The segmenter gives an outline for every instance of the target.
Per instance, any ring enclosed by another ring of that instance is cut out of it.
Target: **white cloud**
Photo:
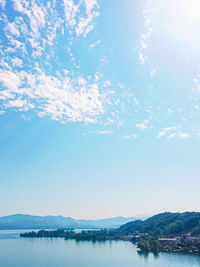
[[[96,0],[83,0],[79,1],[67,0],[63,0],[64,16],[55,8],[55,1],[50,1],[45,4],[41,1],[17,0],[12,0],[12,7],[17,12],[17,16],[11,19],[4,14],[1,17],[6,41],[0,46],[1,59],[0,64],[0,104],[6,110],[10,108],[21,111],[31,111],[37,113],[39,117],[50,116],[53,120],[68,121],[82,121],[86,124],[93,123],[97,123],[97,117],[104,113],[104,102],[106,95],[102,92],[111,84],[109,80],[103,82],[102,75],[93,73],[90,77],[86,78],[76,72],[75,69],[78,65],[72,52],[73,40],[76,36],[76,31],[78,31],[78,35],[86,36],[88,32],[94,28],[94,18],[100,14],[96,11],[98,5]],[[56,56],[57,44],[58,31],[62,32],[68,36],[73,33],[73,38],[66,39],[66,48],[70,57],[71,62],[73,62],[74,69],[68,63],[60,70],[51,71]],[[0,6],[5,7],[5,1],[0,0]],[[101,40],[97,40],[95,45],[100,44]],[[20,67],[21,71],[16,71],[16,67]],[[43,65],[49,65],[48,69]]]
[[[195,88],[193,88],[193,92],[196,94],[200,94],[200,80],[199,76],[198,76],[193,79],[193,80],[195,84]]]
[[[149,120],[144,120],[144,122],[136,124],[136,128],[137,128],[141,130],[145,130],[147,127],[148,122],[149,124]]]
[[[11,23],[8,23],[6,28],[7,32],[13,35],[16,35],[18,37],[20,34],[19,28],[18,27],[15,23],[15,22]]]
[[[148,46],[146,42],[142,39],[141,42],[141,49],[147,49]]]
[[[139,59],[142,64],[144,64],[145,60],[145,56],[140,50],[139,55]]]
[[[98,40],[97,42],[90,44],[90,46],[88,47],[93,48],[102,42],[102,40]]]
[[[3,67],[7,68],[9,71],[11,69],[8,63],[3,59],[2,59],[0,63],[0,66]]]
[[[159,138],[164,137],[162,136],[167,136],[167,134],[169,139],[170,137],[170,139],[176,136],[178,134],[174,133],[169,134],[169,132],[174,131],[175,131],[179,128],[176,126],[171,126],[173,127],[169,127],[161,128],[163,129],[159,132],[158,137]]]
[[[167,127],[163,128],[163,130],[169,132],[167,131],[177,130],[179,128],[176,126],[170,126],[172,127]]]
[[[16,57],[17,58],[13,58],[12,61],[13,66],[16,67],[14,66],[22,67],[22,60]]]
[[[42,50],[41,44],[41,37],[40,30],[46,26],[46,17],[48,14],[47,7],[42,4],[38,5],[35,1],[21,0],[13,0],[15,10],[19,12],[21,12],[24,17],[28,17],[29,21],[30,30],[28,31],[26,25],[21,16],[21,34],[22,32],[26,35],[26,39],[30,44],[34,50],[32,56],[38,56],[37,52]]]
[[[15,108],[21,111],[28,111],[30,109],[34,108],[34,104],[28,103],[29,102],[25,99],[23,100],[19,98],[20,99],[12,100],[8,100],[5,105],[5,108]]]
[[[172,133],[167,137],[170,139],[171,139],[177,136],[177,133]]]
[[[155,76],[156,72],[157,72],[155,68],[154,67],[151,71],[150,75],[151,77]]]
[[[71,29],[75,30],[77,36],[83,35],[85,37],[90,31],[94,29],[94,26],[93,19],[99,15],[99,13],[93,9],[98,6],[97,1],[95,0],[83,0],[78,2],[78,4],[75,4],[73,0],[63,0],[64,9],[65,13],[66,26],[71,28]],[[79,15],[80,11],[83,7],[85,10],[85,14],[83,15]],[[72,31],[70,30],[69,32],[71,36],[72,35]],[[97,43],[95,44],[98,44],[98,40]]]
[[[137,84],[128,86],[126,82],[124,86],[118,80],[108,81],[109,76],[103,81],[102,75],[93,73],[83,75],[82,57],[78,58],[79,53],[75,53],[83,36],[87,37],[82,48],[87,50],[89,57],[93,48],[102,42],[94,30],[94,36],[86,36],[94,28],[99,6],[96,0],[73,0],[51,1],[47,1],[13,0],[10,8],[14,7],[17,15],[14,19],[7,11],[1,19],[3,32],[6,41],[0,44],[0,105],[4,112],[9,109],[34,112],[41,117],[49,116],[51,119],[63,122],[70,121],[81,121],[86,124],[98,123],[105,128],[109,127],[126,127],[126,125],[135,125],[138,130],[152,129],[153,125],[150,125],[149,120],[153,123],[152,117],[156,114],[162,114],[164,108],[170,115],[169,105],[155,107],[151,102],[153,98],[146,94],[153,93],[153,84],[146,87],[148,91],[140,91]],[[138,55],[143,64],[147,59],[149,46],[154,29],[155,18],[154,1],[146,0],[147,5],[144,9],[144,30],[140,37],[139,43],[140,47]],[[156,134],[160,138],[165,135],[169,137],[174,133],[180,138],[187,138],[180,128],[168,127],[159,130]],[[97,63],[100,67],[109,61],[102,51]],[[194,80],[196,87],[194,92],[200,91],[199,76]],[[158,68],[150,65],[151,70],[150,75],[154,76]],[[127,139],[135,139],[138,135],[130,134],[123,137]],[[99,134],[111,132],[100,129]],[[174,104],[173,110],[179,112]],[[139,118],[150,118],[144,121]],[[187,119],[187,114],[181,114],[184,115]],[[181,131],[180,135],[177,130]]]
[[[139,103],[138,99],[134,97],[133,102],[134,100],[134,102],[138,107]]]
[[[1,8],[5,8],[6,2],[6,0],[0,0],[0,5],[3,7]]]
[[[111,82],[108,80],[107,80],[103,82],[102,85],[104,87],[110,87],[111,86]]]
[[[84,1],[86,10],[86,16],[88,17],[80,17],[79,20],[78,24],[76,28],[76,32],[77,36],[82,35],[85,37],[92,29],[93,31],[94,25],[95,24],[92,24],[93,19],[99,15],[99,13],[95,11],[92,10],[96,7],[97,7],[97,1],[95,0],[86,0]]]
[[[14,93],[17,92],[19,87],[21,83],[20,78],[14,73],[10,71],[4,70],[0,70],[0,81],[6,89],[7,91],[8,89],[10,93]],[[4,90],[1,90],[0,92],[0,96],[3,91],[4,93]]]
[[[91,118],[86,117],[85,119],[84,117],[84,122],[86,125],[89,124],[96,124],[97,123],[97,119]]]
[[[184,139],[189,137],[189,135],[190,134],[186,133],[179,132],[179,135],[181,139]]]
[[[160,133],[159,131],[158,138],[160,138],[166,135],[167,133],[165,131],[161,131]]]
[[[94,133],[101,135],[110,135],[114,132],[108,130],[104,130],[102,131],[97,131]]]
[[[173,133],[168,136],[169,139],[171,139],[175,137],[180,137],[178,138],[184,139],[189,137],[189,134],[188,133],[176,132],[178,133]]]
[[[104,57],[100,58],[100,62],[107,63],[108,63],[108,59],[105,55]]]
[[[138,135],[134,134],[132,135],[127,135],[123,136],[124,139],[133,140],[138,138]]]
[[[24,10],[23,5],[22,7],[22,2],[19,0],[13,0],[14,4],[15,11],[16,10],[20,12],[23,12]],[[27,2],[25,2],[26,4],[27,6]]]
[[[182,138],[180,139],[184,139],[190,136],[189,135],[188,133],[184,133],[178,130],[181,127],[174,126],[172,127],[166,127],[161,129],[163,130],[159,132],[158,137],[159,138],[164,137],[162,136],[167,136],[167,138],[171,139],[177,137]]]
[[[169,116],[174,113],[174,110],[170,108],[168,108],[168,114]]]
[[[146,123],[138,123],[140,124],[136,124],[136,128],[141,129],[139,130],[143,130],[147,128],[148,127],[144,124]]]
[[[143,11],[144,25],[144,31],[141,35],[139,51],[138,57],[140,62],[143,64],[144,64],[146,59],[147,59],[146,51],[149,45],[149,40],[152,34],[156,23],[155,16],[157,10],[155,6],[155,2],[152,0],[147,0],[145,3]]]
[[[76,20],[75,19],[76,15],[79,10],[79,5],[75,5],[73,0],[63,0],[63,3],[65,12],[65,16],[67,24],[68,25],[71,27],[75,25],[76,24]]]
[[[99,87],[99,83],[95,82],[80,84],[74,82],[69,76],[58,77],[47,75],[40,70],[40,72],[34,75],[23,71],[14,73],[14,72],[3,70],[0,73],[0,82],[3,86],[3,88],[0,92],[0,99],[3,101],[3,105],[7,108],[13,107],[26,110],[33,109],[40,117],[49,116],[54,120],[67,121],[83,121],[86,123],[94,123],[97,115],[103,114],[104,110],[103,105],[104,97],[100,92]]]

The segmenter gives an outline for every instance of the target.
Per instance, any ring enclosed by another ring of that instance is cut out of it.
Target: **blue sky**
[[[14,213],[49,214],[60,214],[77,218],[96,218],[122,215],[131,216],[142,213],[152,214],[165,211],[199,210],[200,172],[199,168],[200,134],[200,55],[199,51],[200,43],[199,29],[200,23],[200,5],[198,0],[162,0],[125,0],[121,1],[91,0],[34,1],[24,0],[0,0],[0,196],[0,216]]]

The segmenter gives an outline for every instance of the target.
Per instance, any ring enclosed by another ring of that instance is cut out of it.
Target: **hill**
[[[177,235],[191,233],[194,235],[196,235],[200,234],[200,212],[194,212],[174,213],[166,212],[151,217],[145,220],[146,221],[137,220],[133,222],[130,222],[121,226],[118,230],[119,232],[130,233],[146,233],[154,235],[161,235],[159,236],[168,235]]]

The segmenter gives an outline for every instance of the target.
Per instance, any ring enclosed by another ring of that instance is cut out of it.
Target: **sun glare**
[[[200,20],[200,0],[185,0],[184,3],[186,11],[187,16],[190,22],[192,22],[194,20]]]

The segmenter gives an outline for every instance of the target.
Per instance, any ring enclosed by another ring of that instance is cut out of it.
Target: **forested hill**
[[[196,235],[200,234],[200,212],[193,212],[175,213],[165,212],[167,213],[162,213],[151,217],[144,221],[139,220],[122,225],[122,226],[117,230],[121,232],[132,233],[147,233],[155,235],[175,235],[191,233],[192,235]]]

